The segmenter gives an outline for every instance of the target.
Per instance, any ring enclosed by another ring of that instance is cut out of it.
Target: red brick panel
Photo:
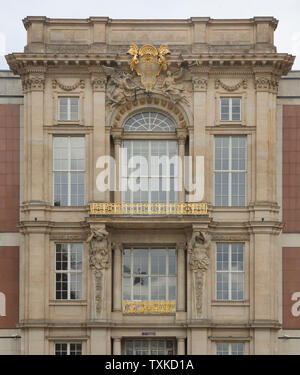
[[[283,253],[283,264],[282,262],[283,270],[283,329],[300,329],[300,247],[286,247],[282,249]]]
[[[283,182],[283,200],[282,204],[283,210],[284,232],[300,232],[300,105],[284,105],[283,108]]]
[[[19,156],[20,132],[20,114],[19,105],[11,104],[7,104],[3,105],[0,105],[0,232],[18,232],[16,225],[19,220],[19,175],[20,171]]]
[[[0,247],[0,328],[15,328],[19,318],[19,247]]]

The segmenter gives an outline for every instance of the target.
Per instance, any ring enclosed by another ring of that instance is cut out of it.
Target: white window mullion
[[[232,138],[230,135],[229,140],[229,166],[228,164],[229,169],[228,184],[229,182],[228,191],[228,195],[229,193],[228,199],[228,203],[230,207],[232,204]]]
[[[151,260],[151,250],[152,249],[148,248],[148,299],[149,301],[152,297],[152,277]]]
[[[232,278],[232,272],[231,274],[232,268],[231,270],[232,257],[231,244],[229,244],[228,249],[228,292],[229,300],[232,300],[232,290],[231,286]]]
[[[71,274],[70,269],[71,271],[70,262],[70,244],[67,244],[67,272],[68,280],[67,284],[68,288],[67,292],[68,296],[68,300],[72,299],[71,298],[71,288],[70,286],[71,282]]]
[[[166,291],[165,296],[166,294],[166,301],[169,301],[169,251],[167,247],[166,252],[166,268],[164,284],[165,284]]]
[[[68,206],[71,206],[71,137],[68,137]]]

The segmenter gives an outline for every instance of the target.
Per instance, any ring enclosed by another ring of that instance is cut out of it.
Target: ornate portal
[[[167,71],[167,62],[165,56],[170,53],[166,45],[161,45],[158,50],[154,46],[150,45],[143,45],[140,49],[134,44],[132,44],[127,52],[133,56],[130,62],[130,68],[132,72],[134,69],[141,78],[141,82],[147,92],[151,91],[154,86],[156,82],[157,77],[160,73],[162,69]]]

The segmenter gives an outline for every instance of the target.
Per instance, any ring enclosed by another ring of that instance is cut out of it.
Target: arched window
[[[124,131],[143,131],[150,132],[154,131],[161,132],[170,132],[176,130],[176,125],[173,120],[161,113],[148,111],[140,113],[134,115],[127,120],[124,125]]]

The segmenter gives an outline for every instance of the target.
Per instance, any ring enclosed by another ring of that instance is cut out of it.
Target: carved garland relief
[[[85,81],[81,79],[82,80],[77,80],[79,81],[72,85],[66,85],[60,82],[59,80],[56,79],[52,80],[52,86],[55,90],[57,86],[61,89],[65,91],[72,91],[79,87],[82,89],[85,87]]]

